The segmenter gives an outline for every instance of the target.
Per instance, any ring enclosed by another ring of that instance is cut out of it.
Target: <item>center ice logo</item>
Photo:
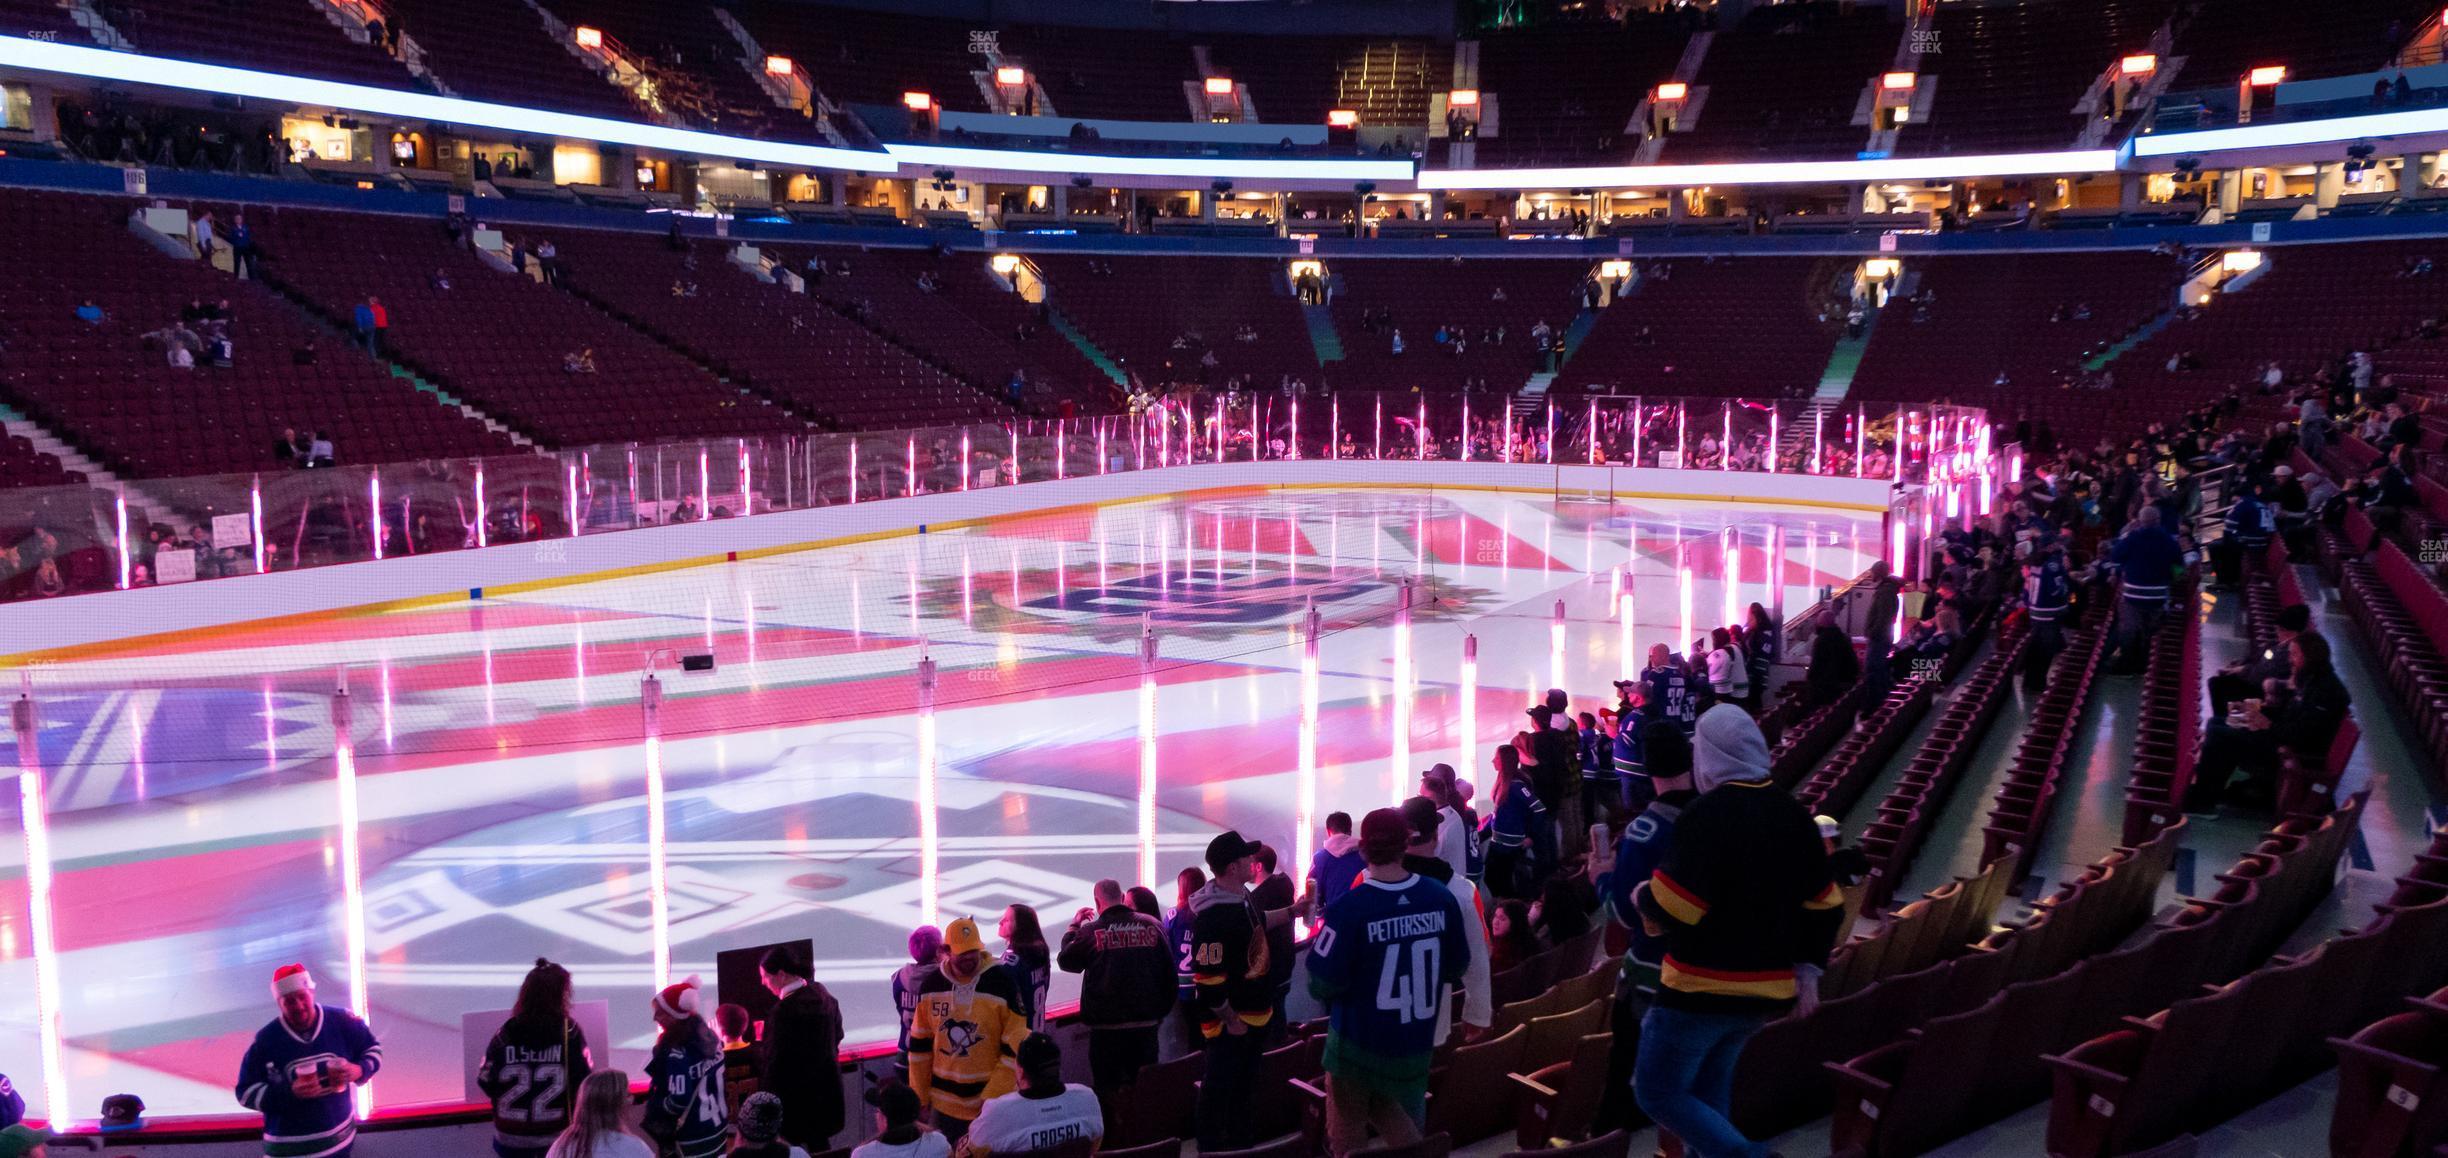
[[[1296,622],[1314,604],[1326,630],[1388,624],[1401,596],[1401,575],[1391,572],[1379,576],[1305,565],[1296,572],[1281,563],[1264,560],[1238,567],[1181,562],[1165,568],[1111,565],[1101,571],[1094,563],[927,579],[917,594],[921,616],[963,625],[974,631],[1020,635],[1065,635],[1111,642],[1137,638],[1144,618],[1167,637],[1222,641],[1268,632]],[[1414,576],[1413,620],[1423,622],[1459,615],[1489,593],[1429,576]]]

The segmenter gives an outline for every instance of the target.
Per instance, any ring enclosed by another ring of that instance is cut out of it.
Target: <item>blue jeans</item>
[[[1632,1087],[1639,1106],[1659,1126],[1679,1136],[1692,1158],[1766,1158],[1767,1146],[1749,1141],[1729,1120],[1736,1065],[1746,1044],[1768,1021],[1765,1015],[1697,1013],[1654,1005],[1642,1019]]]

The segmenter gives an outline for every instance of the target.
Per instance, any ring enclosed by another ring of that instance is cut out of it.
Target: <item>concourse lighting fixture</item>
[[[1327,122],[1330,127],[1341,128],[1355,128],[1359,122],[1359,116],[1356,111],[1345,109],[1330,110],[1327,116]]]
[[[770,55],[765,58],[764,69],[770,75],[784,77],[792,76],[795,71],[795,62],[787,56]]]
[[[574,29],[575,41],[580,47],[590,49],[600,49],[603,44],[603,34],[599,29],[589,26],[580,25]]]
[[[1020,258],[1014,254],[1004,253],[996,255],[990,259],[990,267],[996,273],[1007,276],[1016,271],[1020,264]]]
[[[1909,71],[1894,71],[1883,74],[1880,82],[1881,88],[1887,91],[1904,91],[1913,89],[1917,81],[1917,74]]]
[[[902,94],[902,103],[906,109],[916,112],[923,112],[932,108],[934,104],[930,93],[918,91],[907,91]]]
[[[2158,59],[2156,55],[2147,53],[2124,56],[2119,63],[2120,74],[2128,77],[2148,74],[2156,71]]]
[[[317,108],[340,109],[357,116],[372,114],[408,121],[441,122],[531,136],[564,138],[638,147],[668,154],[693,154],[802,168],[891,173],[899,162],[878,151],[771,141],[645,123],[333,81],[0,34],[0,67],[132,85]]]
[[[2252,68],[2248,75],[2248,83],[2254,87],[2268,87],[2278,85],[2287,79],[2288,69],[2283,65],[2268,65]]]
[[[2223,271],[2234,273],[2248,272],[2259,267],[2263,260],[2263,255],[2260,251],[2251,249],[2238,249],[2223,252],[2221,256],[2221,267]]]
[[[1478,90],[1472,89],[1457,89],[1450,92],[1448,96],[1448,103],[1450,107],[1476,107],[1480,101],[1480,94]]]
[[[2118,162],[2115,148],[2021,153],[1786,162],[1755,162],[1502,169],[1422,169],[1417,180],[1424,190],[1508,190],[1548,188],[1709,188],[1717,184],[1802,184],[1953,181],[2020,176],[2064,176],[2113,172]],[[2146,136],[2136,140],[2137,152],[2146,149],[2155,138]],[[2420,110],[2433,117],[2448,117],[2448,110]]]
[[[1235,83],[1231,78],[1220,76],[1212,76],[1204,78],[1204,91],[1211,96],[1230,96],[1235,90]]]
[[[997,85],[1014,87],[1025,86],[1028,80],[1028,75],[1024,69],[1012,66],[1003,66],[996,69],[995,78]]]
[[[1653,95],[1655,100],[1661,102],[1679,101],[1687,99],[1689,88],[1686,82],[1674,81],[1659,84],[1655,89]]]

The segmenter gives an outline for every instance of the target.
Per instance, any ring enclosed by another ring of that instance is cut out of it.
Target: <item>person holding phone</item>
[[[2228,665],[2208,678],[2207,684],[2212,710],[2210,719],[2226,719],[2230,705],[2246,699],[2262,697],[2267,681],[2287,679],[2290,667],[2288,649],[2293,640],[2309,627],[2309,609],[2302,604],[2291,604],[2279,609],[2272,618],[2276,640],[2273,647],[2255,650],[2244,659]]]
[[[2304,760],[2316,762],[2324,758],[2337,730],[2350,715],[2351,696],[2333,669],[2330,644],[2319,632],[2306,630],[2292,638],[2286,652],[2291,667],[2287,679],[2268,684],[2268,700],[2242,700],[2247,710],[2231,721],[2220,719],[2207,724],[2194,780],[2183,806],[2188,813],[2216,814],[2238,770],[2247,773],[2261,804],[2275,797],[2275,780],[2282,752],[2291,751]]]
[[[303,964],[287,964],[276,970],[271,986],[280,1014],[259,1031],[243,1058],[235,1092],[239,1103],[263,1114],[266,1158],[344,1158],[351,1153],[356,1122],[353,1088],[372,1077],[381,1067],[382,1047],[367,1024],[346,1010],[317,1003],[313,978]]]

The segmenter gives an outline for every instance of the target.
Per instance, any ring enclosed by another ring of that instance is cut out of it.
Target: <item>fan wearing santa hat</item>
[[[235,1088],[239,1102],[264,1116],[264,1142],[266,1158],[337,1158],[351,1153],[356,1125],[352,1087],[370,1079],[381,1067],[382,1047],[367,1024],[346,1010],[317,1003],[314,980],[303,964],[289,964],[276,970],[271,984],[280,1015],[260,1031],[244,1056]]]
[[[661,1031],[646,1067],[650,1082],[643,1127],[663,1145],[663,1153],[681,1158],[715,1158],[727,1150],[729,1135],[724,1088],[724,1056],[721,1040],[701,1014],[700,979],[692,976],[658,990],[652,1000],[652,1016]]]

